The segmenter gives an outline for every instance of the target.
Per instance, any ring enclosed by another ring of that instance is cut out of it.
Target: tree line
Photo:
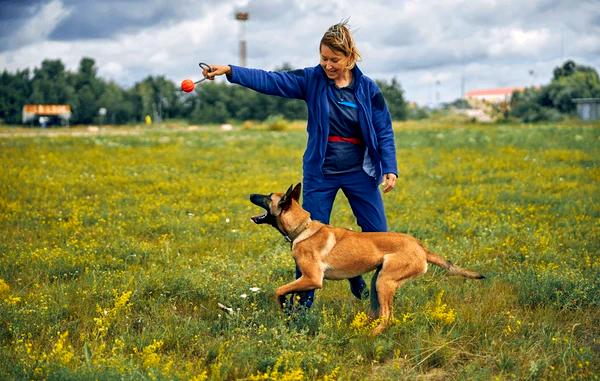
[[[39,68],[19,70],[13,73],[4,70],[0,76],[0,121],[9,124],[20,124],[22,120],[22,109],[25,104],[69,104],[72,111],[71,124],[121,124],[142,122],[147,114],[157,120],[178,118],[187,120],[193,123],[222,123],[230,121],[257,120],[261,121],[271,116],[277,115],[287,119],[305,119],[307,115],[306,107],[303,101],[267,96],[239,86],[234,86],[224,83],[203,83],[197,90],[190,94],[182,93],[177,85],[163,76],[149,76],[136,83],[130,88],[124,88],[113,81],[108,81],[97,76],[97,67],[94,59],[87,57],[81,59],[77,72],[68,71],[60,60],[43,60]],[[397,120],[406,119],[407,107],[402,87],[396,79],[389,81],[377,81],[382,90],[393,118]],[[285,65],[275,70],[291,70],[290,65]],[[98,111],[105,108],[105,114]]]
[[[77,72],[68,71],[60,60],[43,60],[39,68],[19,70],[13,73],[4,70],[0,75],[0,123],[17,124],[22,123],[22,109],[24,104],[67,104],[71,106],[72,114],[70,124],[116,124],[139,123],[148,115],[159,121],[163,119],[184,119],[192,123],[220,123],[249,120],[261,121],[274,116],[290,119],[307,119],[306,105],[302,101],[264,95],[240,86],[234,86],[224,83],[205,82],[193,93],[187,94],[180,91],[177,85],[163,76],[149,76],[129,88],[124,88],[116,83],[99,77],[94,59],[87,57],[81,59]],[[572,99],[600,97],[600,79],[595,69],[569,60],[554,69],[552,78],[549,84],[537,87],[530,87],[514,93],[509,104],[497,111],[507,119],[530,122],[559,120],[566,115],[574,115],[576,106]],[[394,120],[427,117],[428,110],[408,106],[401,85],[395,78],[389,81],[376,81],[383,92],[386,102]],[[275,70],[283,71],[292,69],[287,63]],[[463,102],[457,101],[446,106],[461,107]],[[100,109],[105,109],[106,113],[99,113]]]

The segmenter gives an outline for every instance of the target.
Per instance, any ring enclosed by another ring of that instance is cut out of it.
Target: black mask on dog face
[[[269,224],[276,227],[276,223],[275,216],[271,212],[271,195],[273,194],[268,195],[252,194],[250,197],[250,201],[254,204],[261,207],[267,211],[263,214],[251,217],[252,221],[257,224]]]

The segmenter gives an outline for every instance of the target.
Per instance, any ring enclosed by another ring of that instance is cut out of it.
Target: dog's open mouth
[[[268,218],[268,213],[266,212],[260,215],[252,216],[251,219],[254,223],[259,224],[266,223]]]
[[[251,217],[252,221],[257,224],[263,224],[267,223],[269,224],[273,224],[275,220],[274,216],[269,213],[270,194],[269,196],[265,195],[253,194],[250,197],[250,201],[254,204],[261,207],[266,210],[263,214],[258,215]]]

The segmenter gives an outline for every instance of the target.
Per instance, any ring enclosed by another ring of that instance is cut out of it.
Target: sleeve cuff
[[[235,76],[236,66],[229,64],[227,65],[230,67],[230,71],[226,76],[227,80],[232,83],[235,83]]]

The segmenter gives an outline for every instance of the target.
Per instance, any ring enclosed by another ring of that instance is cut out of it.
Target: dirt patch
[[[171,126],[167,125],[158,127],[134,126],[94,126],[62,128],[24,128],[20,127],[8,128],[0,128],[0,138],[31,137],[79,137],[102,136],[125,136],[140,135],[149,132],[161,132],[165,131],[186,132],[190,132],[210,129],[209,127],[193,126]]]

